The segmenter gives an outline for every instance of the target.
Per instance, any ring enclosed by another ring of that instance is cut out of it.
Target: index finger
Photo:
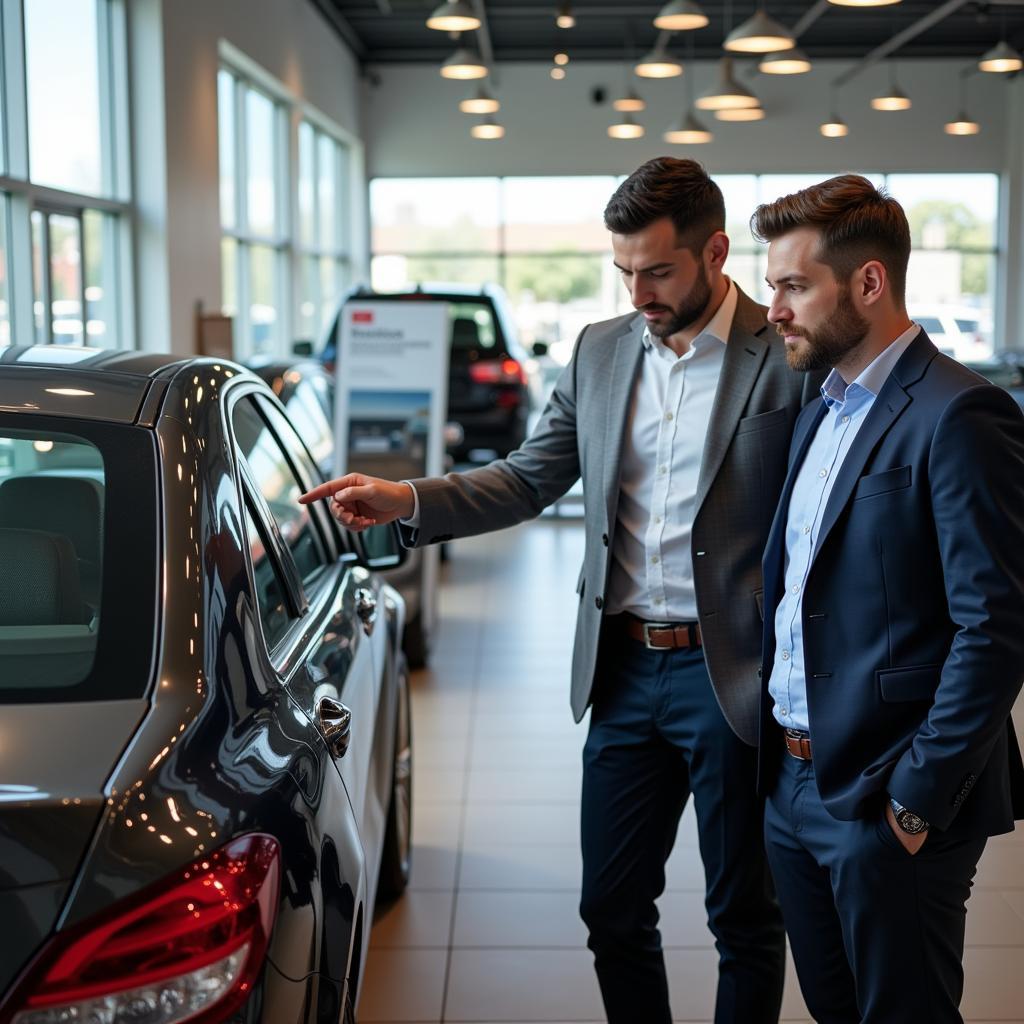
[[[338,491],[354,482],[354,474],[350,474],[337,478],[319,485],[299,496],[298,501],[303,504],[308,504],[324,498],[328,498]]]

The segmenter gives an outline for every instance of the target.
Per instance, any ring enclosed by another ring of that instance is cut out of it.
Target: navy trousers
[[[929,835],[918,854],[908,854],[886,820],[882,798],[874,817],[847,822],[833,818],[820,801],[812,763],[785,755],[764,816],[766,845],[804,998],[817,1024],[961,1024],[958,1008],[963,988],[963,954],[967,900],[985,838],[955,839],[937,831]]]
[[[693,793],[706,880],[706,910],[720,959],[715,1024],[776,1024],[781,1003],[785,953],[783,927],[763,852],[762,806],[755,793],[756,751],[736,738],[719,709],[700,650],[653,651],[621,634],[604,638],[583,762],[582,831],[583,877],[581,906],[609,1024],[672,1024],[667,981],[655,903],[665,887],[665,867],[687,799]]]

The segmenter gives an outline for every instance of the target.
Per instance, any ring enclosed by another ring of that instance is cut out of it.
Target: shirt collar
[[[919,324],[913,324],[892,342],[848,385],[836,369],[832,369],[821,386],[822,398],[830,408],[844,403],[852,395],[861,391],[875,398],[900,358],[921,330]]]
[[[728,278],[729,283],[727,293],[709,322],[704,328],[694,339],[691,345],[691,351],[705,338],[714,338],[723,344],[727,343],[736,311],[738,300],[738,293],[736,285],[732,279]],[[655,339],[651,334],[649,328],[645,326],[642,339],[645,349],[651,350]]]

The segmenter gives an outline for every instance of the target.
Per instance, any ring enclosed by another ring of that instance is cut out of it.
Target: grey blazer
[[[751,746],[758,741],[762,607],[761,559],[786,472],[787,454],[794,421],[802,406],[818,393],[819,378],[793,372],[786,364],[783,344],[766,320],[766,310],[740,292],[709,425],[699,477],[692,540],[695,588],[708,672],[723,713],[737,735]],[[504,528],[536,516],[582,477],[585,509],[585,555],[577,587],[579,602],[572,670],[571,705],[578,722],[590,703],[618,504],[619,468],[628,414],[642,353],[643,317],[633,313],[584,328],[533,435],[507,458],[468,472],[412,481],[419,495],[419,529],[402,528],[405,544],[417,546]]]

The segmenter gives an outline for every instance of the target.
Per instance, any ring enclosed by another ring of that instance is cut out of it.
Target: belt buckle
[[[650,634],[651,629],[667,629],[671,628],[671,623],[645,622],[642,623],[642,629],[643,641],[647,649],[656,650],[662,650],[666,648],[657,646],[651,641]]]

